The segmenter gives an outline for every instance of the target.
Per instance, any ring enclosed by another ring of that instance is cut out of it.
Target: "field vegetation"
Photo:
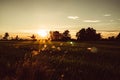
[[[69,41],[67,42],[43,41],[0,41],[0,80],[120,80],[120,43],[113,41],[97,41],[77,42],[73,42]]]

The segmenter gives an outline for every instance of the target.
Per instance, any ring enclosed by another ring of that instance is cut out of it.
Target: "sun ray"
[[[40,35],[42,37],[47,37],[48,34],[46,30],[42,29],[38,31],[38,35]]]

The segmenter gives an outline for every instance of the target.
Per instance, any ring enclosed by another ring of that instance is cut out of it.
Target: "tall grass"
[[[120,78],[120,62],[119,64],[120,58],[120,49],[119,45],[115,46],[117,45],[112,43],[108,43],[100,44],[104,42],[94,42],[96,43],[90,42],[83,42],[79,43],[75,42],[43,42],[37,42],[39,41],[34,42],[30,41],[20,42],[11,42],[7,41],[9,42],[0,42],[0,80],[119,80]]]

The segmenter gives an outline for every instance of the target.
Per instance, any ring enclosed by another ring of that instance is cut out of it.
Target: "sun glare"
[[[46,37],[48,33],[47,32],[46,30],[39,30],[38,33],[41,37]]]

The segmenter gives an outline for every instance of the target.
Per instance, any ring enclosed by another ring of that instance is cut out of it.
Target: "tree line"
[[[102,40],[115,41],[120,41],[120,33],[116,36],[118,37],[111,36],[113,37],[108,37],[107,39],[103,39],[101,35],[101,33],[97,33],[95,29],[89,27],[85,29],[85,28],[80,29],[76,34],[76,41],[98,41]],[[70,31],[68,30],[66,30],[62,33],[61,33],[58,31],[50,31],[50,39],[53,41],[68,41],[73,40],[71,38]]]
[[[108,39],[104,39],[101,37],[101,33],[97,33],[95,29],[89,27],[85,29],[85,28],[80,29],[76,34],[76,38],[78,38],[75,40],[80,41],[96,41],[103,40],[107,40],[114,41],[112,40],[116,41],[120,41],[120,33],[116,36],[118,37],[111,36],[113,37],[108,37]],[[71,35],[69,30],[66,30],[62,33],[61,33],[58,31],[50,31],[49,34],[50,35],[48,39],[48,40],[55,41],[68,41],[72,40]],[[3,39],[1,40],[9,40],[8,37],[9,39],[9,34],[7,31],[4,35]],[[34,34],[32,36],[28,36],[33,40],[37,40],[35,35]],[[11,40],[21,40],[18,36],[17,34],[16,37],[13,39]]]

